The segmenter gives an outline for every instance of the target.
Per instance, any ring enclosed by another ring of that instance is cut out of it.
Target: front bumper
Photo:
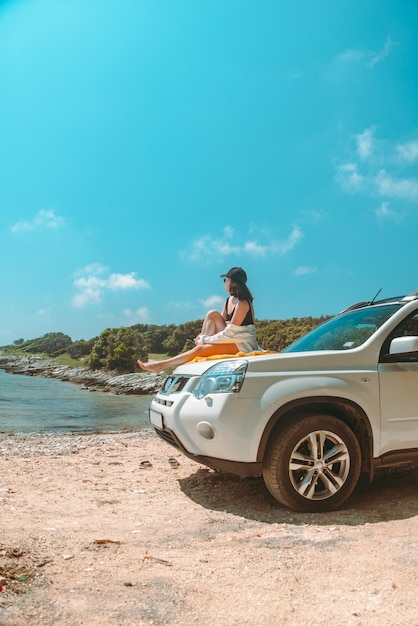
[[[167,443],[179,450],[187,457],[196,462],[223,473],[228,473],[246,477],[253,476],[251,477],[260,476],[262,472],[262,462],[241,462],[222,459],[190,453],[182,444],[171,429],[167,428],[158,428],[154,426],[155,433]]]

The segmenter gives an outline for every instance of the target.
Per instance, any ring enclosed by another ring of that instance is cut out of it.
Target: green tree
[[[123,343],[118,343],[114,348],[111,354],[108,355],[106,362],[106,369],[111,370],[115,370],[119,372],[130,372],[135,362],[135,355],[136,353],[133,346],[128,346]]]
[[[202,320],[197,320],[197,321],[185,323],[175,327],[171,335],[162,343],[169,356],[173,356],[189,349],[194,346],[193,340],[201,330]]]
[[[148,352],[143,333],[139,332],[135,327],[130,327],[126,328],[122,327],[117,329],[107,329],[94,341],[90,355],[88,359],[88,366],[93,369],[116,370],[120,372],[133,372],[137,367],[136,363],[137,359],[146,360],[148,356]]]
[[[14,342],[15,349],[29,353],[43,353],[53,357],[66,351],[73,358],[85,357],[87,366],[93,369],[102,369],[123,372],[138,371],[137,359],[147,360],[149,352],[158,353],[167,353],[171,356],[186,351],[194,346],[193,338],[201,331],[202,319],[178,325],[165,325],[161,326],[140,324],[129,327],[115,328],[107,328],[99,336],[92,339],[73,342],[69,336],[62,333],[48,333],[39,338],[26,341],[19,339]],[[307,332],[327,320],[330,316],[294,318],[283,320],[256,320],[258,340],[261,346],[265,349],[280,351]]]
[[[75,359],[79,359],[88,355],[91,353],[95,340],[96,339],[92,339],[87,341],[82,339],[74,342],[68,346],[66,351],[71,357]]]
[[[308,317],[300,318],[294,318],[286,320],[267,320],[256,322],[258,339],[261,346],[265,349],[274,350],[280,352],[294,341],[326,320],[328,316],[323,316],[319,318]]]
[[[44,353],[50,356],[56,356],[65,352],[72,343],[71,337],[61,332],[53,332],[43,335],[41,338],[29,340],[19,345],[21,349],[28,353]]]

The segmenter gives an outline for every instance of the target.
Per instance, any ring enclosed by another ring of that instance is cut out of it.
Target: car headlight
[[[238,393],[242,386],[245,377],[245,373],[248,365],[248,361],[238,360],[231,360],[218,363],[210,368],[203,374],[193,390],[195,397],[199,399],[203,398],[209,394],[222,393]]]

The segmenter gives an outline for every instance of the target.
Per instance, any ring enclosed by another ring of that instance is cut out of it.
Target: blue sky
[[[246,269],[258,319],[278,319],[335,313],[358,300],[371,299],[381,287],[381,297],[407,293],[418,287],[418,273],[413,260],[418,228],[418,37],[418,3],[413,0],[258,0],[0,0],[0,345],[57,331],[68,333],[74,340],[94,337],[107,328],[141,323],[176,324],[204,317],[207,308],[221,308],[225,294],[219,275],[237,264]]]

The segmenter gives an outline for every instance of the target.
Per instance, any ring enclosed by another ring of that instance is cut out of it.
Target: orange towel
[[[209,360],[217,360],[229,358],[234,358],[254,356],[270,354],[279,354],[275,351],[267,350],[260,351],[262,350],[257,350],[249,353],[239,352],[235,354],[220,354],[212,355],[205,357],[195,357],[191,362],[197,362]]]

